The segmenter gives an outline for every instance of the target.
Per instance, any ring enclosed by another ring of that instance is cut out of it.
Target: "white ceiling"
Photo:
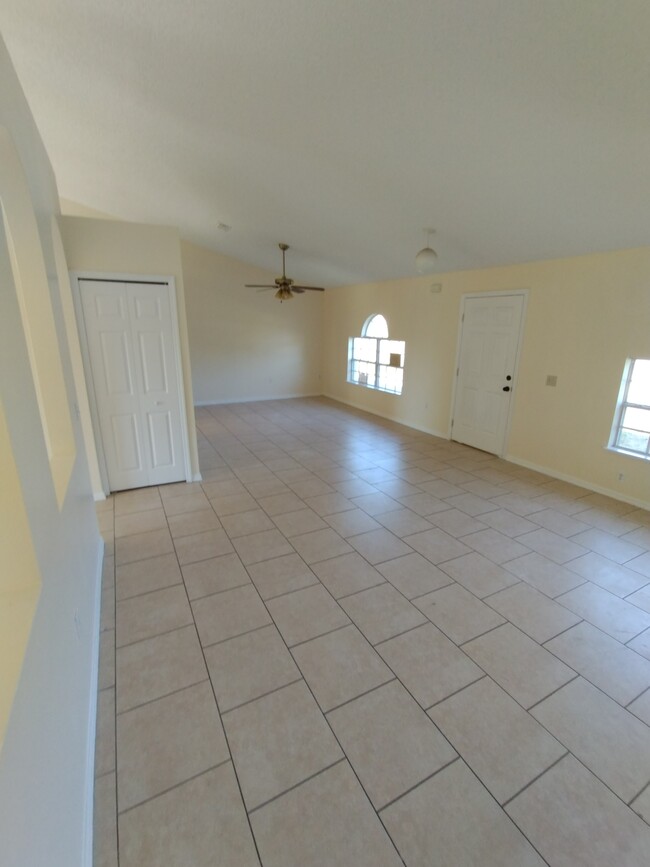
[[[1,0],[2,31],[51,157],[62,197],[129,220],[177,225],[187,239],[276,272],[280,263],[277,241],[291,244],[287,271],[296,279],[332,285],[414,274],[414,254],[425,244],[421,227],[433,225],[440,272],[647,245],[650,222],[650,2],[641,0],[232,0]],[[219,221],[233,226],[228,234],[217,230]]]

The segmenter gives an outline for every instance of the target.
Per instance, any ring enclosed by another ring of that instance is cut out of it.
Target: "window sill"
[[[604,446],[604,449],[615,454],[627,457],[635,458],[644,461],[650,461],[650,455],[644,455],[636,452],[624,450],[620,448],[613,446]]]
[[[396,396],[401,396],[402,392],[398,392],[376,386],[360,383],[349,380],[347,380],[347,384],[366,389]]]

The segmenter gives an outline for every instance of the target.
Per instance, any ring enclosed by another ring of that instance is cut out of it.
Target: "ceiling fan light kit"
[[[426,246],[417,253],[415,258],[416,270],[421,274],[430,274],[436,267],[437,254],[434,249],[430,247],[429,243],[430,235],[435,233],[434,229],[425,228],[424,231],[426,238]]]
[[[275,278],[274,284],[245,284],[247,288],[256,288],[261,291],[272,289],[276,289],[274,297],[282,301],[291,299],[295,293],[303,294],[306,291],[324,291],[324,287],[319,287],[296,285],[293,280],[286,276],[285,267],[285,252],[289,249],[289,245],[283,243],[279,243],[279,247],[282,252],[283,273],[281,277]]]

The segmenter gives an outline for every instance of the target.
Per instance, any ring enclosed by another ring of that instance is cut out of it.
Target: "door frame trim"
[[[102,486],[102,494],[107,497],[110,493],[104,446],[100,426],[86,330],[86,326],[81,297],[80,280],[149,283],[160,285],[166,285],[169,297],[172,323],[173,347],[178,386],[179,405],[181,418],[182,460],[186,483],[193,481],[189,448],[189,437],[180,336],[176,283],[173,275],[150,275],[116,272],[85,271],[70,271],[70,280],[79,335],[86,387],[89,401],[95,448]]]
[[[525,327],[529,293],[529,288],[517,288],[515,289],[464,293],[461,297],[459,306],[457,338],[449,419],[447,438],[452,442],[452,421],[454,417],[456,406],[456,397],[462,338],[464,313],[466,300],[478,298],[515,296],[519,296],[523,298],[520,326],[515,354],[512,384],[512,389],[516,395],[519,367]],[[513,398],[509,403],[502,447],[497,457],[502,458],[508,453],[509,439],[515,400]]]

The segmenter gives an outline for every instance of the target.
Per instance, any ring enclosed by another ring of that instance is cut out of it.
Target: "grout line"
[[[328,710],[322,712],[325,716],[351,703],[380,689],[390,683],[399,682],[397,677],[395,675],[387,680],[344,701],[339,704],[327,709]]]
[[[241,708],[251,704],[259,700],[274,694],[292,685],[299,683],[304,682],[304,677],[300,676],[290,681],[247,700],[239,704],[221,711],[220,712],[222,719],[226,715]]]
[[[319,634],[312,637],[296,643],[291,645],[287,643],[288,650],[291,650],[309,643],[323,637],[342,630],[347,628],[352,625],[354,625],[351,620],[349,622]]]
[[[215,596],[225,593],[231,590],[238,589],[245,587],[252,583],[252,579],[247,574],[247,579],[240,584],[238,584],[198,596],[189,598],[189,593],[188,598],[191,606],[195,602]]]
[[[270,596],[266,597],[263,601],[270,601],[281,598],[285,597],[292,594],[308,588],[313,587],[321,583],[317,576],[313,575],[315,580],[312,583],[298,587]],[[251,583],[255,584],[254,578]],[[259,588],[255,587],[257,588],[260,593]]]
[[[577,679],[581,676],[579,673],[576,673],[574,677],[571,678],[531,705],[525,708],[529,713],[535,708],[543,702]]]
[[[644,695],[650,691],[650,687],[643,689],[637,696],[629,701],[624,707],[629,710],[629,706]]]
[[[464,646],[495,631],[503,626],[508,625],[515,625],[505,618],[504,617],[504,622],[497,625],[461,643],[456,645],[457,647],[462,649]],[[519,630],[522,632],[524,630]]]
[[[225,643],[233,639],[259,631],[272,625],[276,625],[272,622],[266,623],[240,633],[238,633],[208,644],[201,644],[202,649],[205,650]],[[198,634],[198,627],[197,632]]]
[[[304,779],[265,801],[247,810],[249,816],[255,812],[265,807],[271,803],[283,797],[283,796],[296,789],[343,762],[348,762],[347,756],[344,753],[339,759],[327,766],[317,771]]]
[[[143,591],[124,598],[116,598],[116,605],[128,602],[133,599],[137,599],[182,585],[182,577],[180,580],[168,585],[166,585]],[[144,562],[143,560],[138,562]]]
[[[414,631],[425,625],[431,624],[431,621],[424,615],[422,616],[426,618],[421,622],[400,632],[381,640],[372,645],[375,649],[376,648],[390,641],[395,638],[397,638]]]
[[[429,781],[442,771],[449,767],[462,757],[457,753],[454,758],[453,758],[435,771],[424,778],[381,807],[380,808],[376,808],[378,813],[390,807],[403,798]]]
[[[228,758],[193,775],[145,799],[122,810],[118,810],[118,817],[123,816],[132,811],[180,787],[218,768],[230,763],[232,759]]]
[[[200,680],[183,686],[170,692],[164,694],[127,708],[123,710],[116,710],[116,719],[132,711],[151,704],[197,686],[208,681],[210,677],[206,677]]]
[[[118,651],[156,638],[176,632],[194,625],[193,617],[192,620],[175,627],[158,632],[152,635],[146,636],[127,643],[116,645],[116,650]]]
[[[635,795],[627,802],[629,806],[646,791],[650,791],[650,781],[641,788],[639,792]]]
[[[479,677],[440,699],[424,709],[427,714],[435,707],[464,691],[489,676],[484,672]],[[509,694],[505,690],[504,691],[508,696]]]
[[[531,780],[501,804],[500,805],[504,810],[511,802],[531,786],[569,755],[572,755],[568,749],[563,754],[550,765]]]

